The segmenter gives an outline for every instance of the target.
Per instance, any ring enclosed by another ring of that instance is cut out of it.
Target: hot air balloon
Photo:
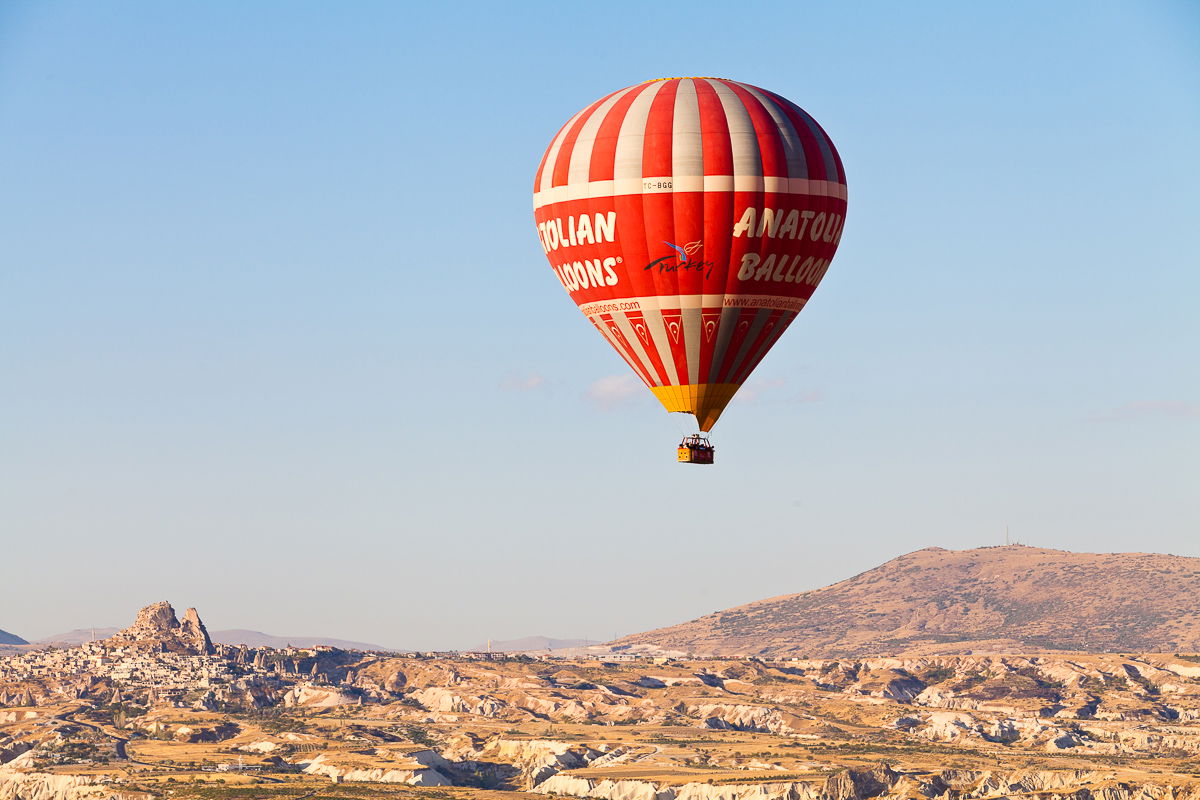
[[[686,77],[652,80],[616,91],[587,106],[559,129],[542,158],[534,182],[534,214],[538,236],[555,275],[582,312],[668,410],[696,415],[700,432],[680,443],[678,459],[691,463],[713,463],[707,435],[742,384],[806,304],[828,268],[841,238],[847,198],[844,168],[830,138],[809,114],[782,96],[751,85],[720,78]]]

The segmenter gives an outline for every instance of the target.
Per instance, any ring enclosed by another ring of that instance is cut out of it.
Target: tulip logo
[[[690,243],[682,247],[673,243],[664,241],[663,243],[670,247],[678,253],[681,264],[685,265],[688,264],[688,255],[693,254],[702,247],[702,242],[698,240]]]

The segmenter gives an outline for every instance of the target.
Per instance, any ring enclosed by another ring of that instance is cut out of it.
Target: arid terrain
[[[1200,559],[1160,554],[1126,553],[1104,554],[1078,553],[1014,545],[957,551],[928,548],[900,556],[876,568],[821,589],[764,600],[707,615],[693,621],[620,639],[614,643],[619,649],[733,655],[823,657],[988,652],[1122,652],[1129,651],[1194,652],[1200,648]]]
[[[611,800],[864,800],[868,798],[946,798],[950,800],[1021,796],[1050,800],[1200,800],[1200,656],[1138,653],[1110,654],[935,655],[899,658],[797,659],[640,657],[607,653],[570,658],[477,654],[445,655],[369,653],[324,648],[280,650],[213,645],[194,609],[180,622],[168,604],[144,608],[133,626],[112,639],[65,649],[30,651],[0,659],[0,800],[80,800],[84,798],[308,798],[335,797],[514,798],[519,794]]]

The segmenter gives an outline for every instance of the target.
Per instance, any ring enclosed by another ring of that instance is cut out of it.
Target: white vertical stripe
[[[574,115],[562,128],[552,143],[546,154],[540,183],[536,191],[544,191],[550,188],[555,165],[559,153],[566,137],[575,123],[588,109],[585,108]]]
[[[710,363],[709,382],[718,382],[724,380],[724,376],[720,371],[726,355],[727,350],[741,316],[741,309],[725,307],[721,311]]]
[[[743,84],[738,84],[760,101],[770,115],[779,130],[785,151],[787,168],[787,178],[808,178],[807,165],[801,140],[790,120],[784,112],[773,99],[763,94],[754,87]]]
[[[696,89],[693,80],[680,80],[675,97],[672,127],[672,176],[703,176],[703,154],[700,117]],[[682,187],[675,186],[675,191],[686,190]]]
[[[710,82],[719,97],[724,109],[730,134],[735,179],[741,177],[756,177],[761,179],[762,174],[761,157],[756,134],[748,111],[732,89],[719,82]]]
[[[685,337],[684,341],[689,383],[694,384],[699,383],[699,366],[700,346],[703,339],[703,326],[701,308],[682,308],[681,336]]]
[[[663,364],[664,371],[668,380],[668,385],[679,385],[680,381],[671,348],[671,341],[664,322],[661,309],[661,298],[657,309],[644,315],[650,332],[651,340]]]
[[[645,134],[650,107],[654,99],[665,83],[660,81],[640,93],[630,106],[621,126],[615,151],[614,179],[642,179],[642,166]]]
[[[638,87],[634,86],[616,93],[601,104],[585,122],[575,143],[571,156],[567,181],[568,185],[578,183],[587,183],[590,177],[590,167],[596,135],[606,116],[621,97]]]

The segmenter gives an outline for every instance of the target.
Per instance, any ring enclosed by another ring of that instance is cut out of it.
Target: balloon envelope
[[[834,144],[811,116],[782,96],[747,84],[717,78],[669,78],[631,86],[597,100],[570,119],[550,142],[534,181],[534,213],[539,238],[555,274],[578,307],[669,411],[695,413],[701,430],[709,431],[734,394],[807,302],[826,271],[840,241],[846,206],[846,177]]]

